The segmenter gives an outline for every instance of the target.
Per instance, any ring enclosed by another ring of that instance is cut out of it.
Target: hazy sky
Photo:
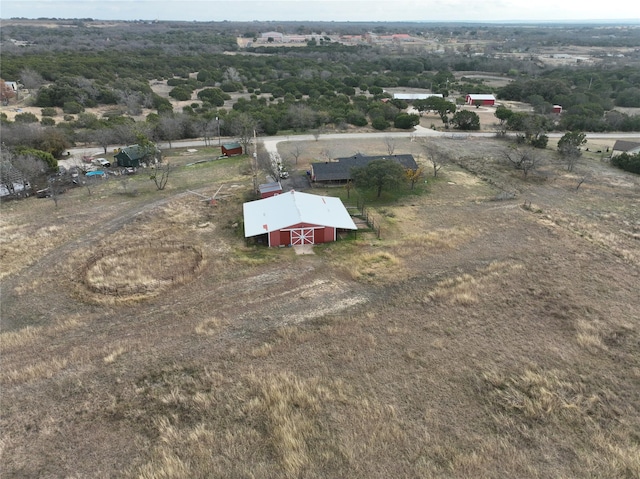
[[[132,0],[128,1],[114,0],[0,0],[0,18],[22,17],[29,18],[88,18],[110,20],[144,20],[229,21],[274,20],[287,21],[467,21],[473,22],[496,21],[631,20],[637,21],[640,17],[640,3],[636,0],[564,0],[391,0],[387,1],[371,0],[276,0],[266,1],[244,0],[225,1],[211,0]]]

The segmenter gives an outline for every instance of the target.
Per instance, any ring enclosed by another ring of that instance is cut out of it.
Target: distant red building
[[[496,99],[493,94],[466,94],[466,103],[470,105],[492,106],[495,105]]]

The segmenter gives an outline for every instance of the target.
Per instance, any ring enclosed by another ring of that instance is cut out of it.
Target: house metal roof
[[[121,149],[119,152],[114,155],[117,158],[125,156],[132,160],[136,160],[143,159],[145,155],[145,149],[138,145],[131,145]]]
[[[408,154],[379,156],[365,156],[359,153],[351,157],[337,158],[335,161],[322,163],[313,163],[312,167],[315,181],[346,181],[351,179],[351,169],[355,167],[363,167],[375,160],[387,159],[396,161],[401,164],[404,168],[409,169],[416,170],[418,166],[412,154]]]
[[[339,198],[314,195],[306,193],[292,191],[286,193],[255,201],[244,203],[243,208],[245,237],[251,237],[275,231],[302,223],[345,229],[357,230],[357,228],[350,215]]]
[[[640,149],[640,142],[636,142],[627,140],[618,140],[614,143],[613,150],[616,151],[627,152],[631,152],[635,150]]]

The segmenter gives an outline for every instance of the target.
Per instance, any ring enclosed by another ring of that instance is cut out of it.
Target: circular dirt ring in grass
[[[203,267],[204,259],[201,249],[192,245],[177,243],[162,243],[164,244],[129,247],[105,251],[93,256],[86,262],[81,275],[82,283],[96,301],[120,302],[144,299],[155,296],[170,287],[186,283],[194,278]]]

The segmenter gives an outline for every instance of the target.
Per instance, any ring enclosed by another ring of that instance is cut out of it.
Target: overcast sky
[[[24,17],[29,18],[88,18],[108,20],[130,20],[239,21],[261,20],[288,21],[455,21],[479,22],[500,21],[534,21],[627,20],[637,22],[640,17],[640,2],[633,0],[474,0],[276,0],[266,1],[244,0],[225,1],[211,0],[127,0],[0,0],[0,18]]]

